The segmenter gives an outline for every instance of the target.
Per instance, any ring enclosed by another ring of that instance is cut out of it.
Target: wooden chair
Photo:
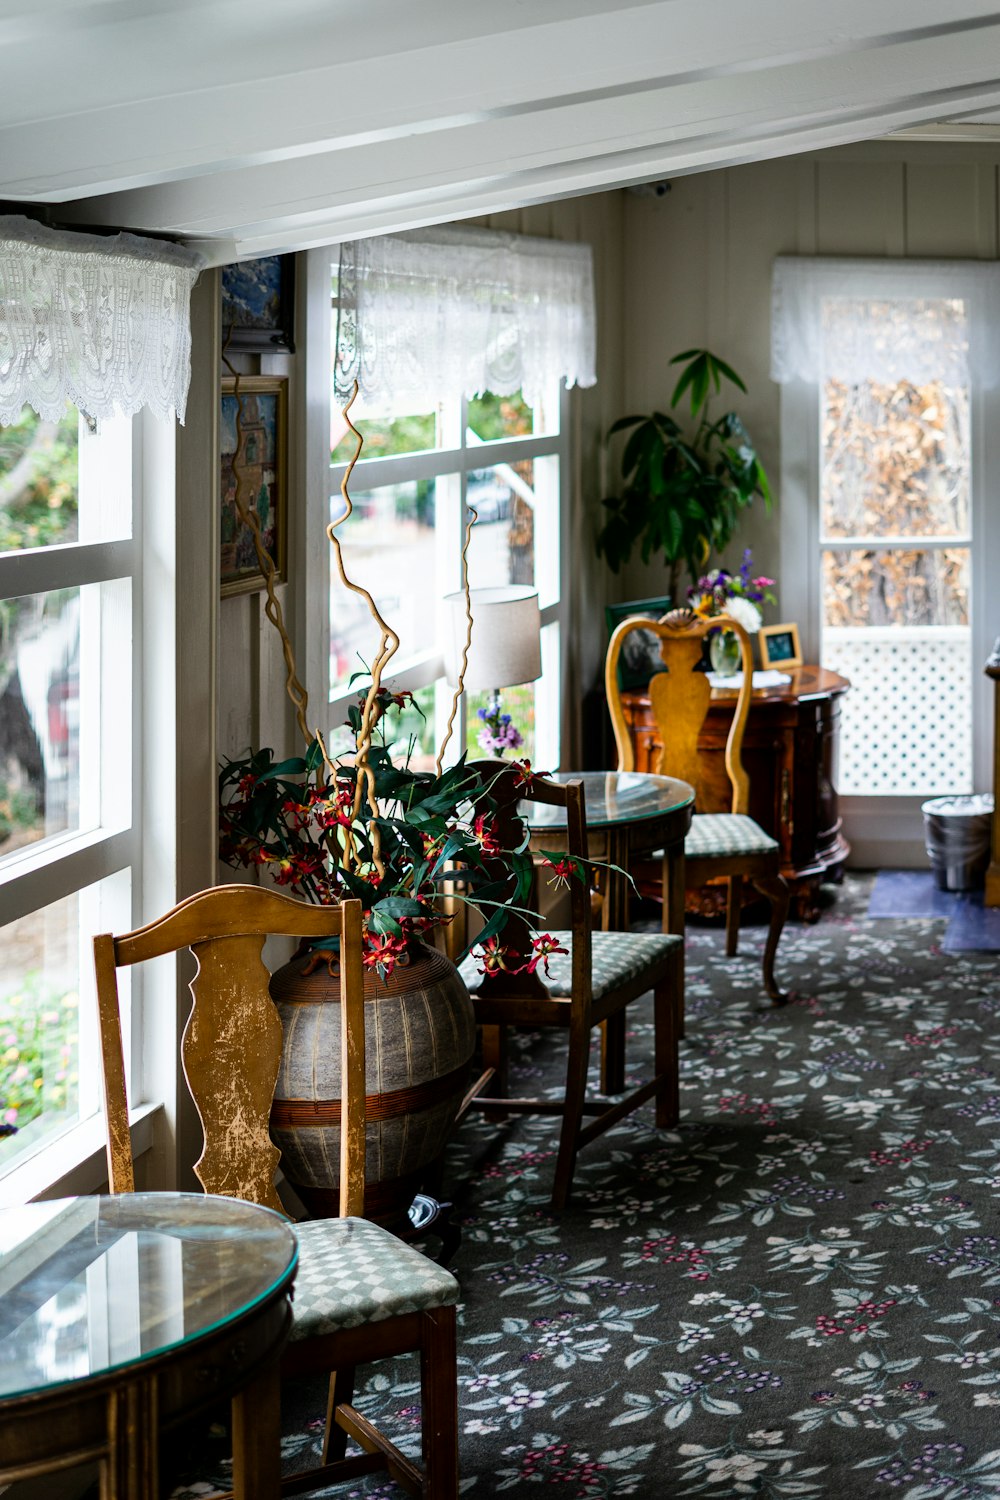
[[[701,666],[703,639],[709,630],[723,625],[735,631],[741,647],[742,682],[725,750],[725,763],[732,787],[732,812],[694,815],[685,843],[685,877],[688,888],[698,888],[711,878],[726,877],[729,882],[726,933],[726,956],[737,954],[742,880],[747,879],[771,902],[770,925],[763,956],[763,977],[767,995],[778,1004],[785,999],[774,977],[774,961],[789,905],[789,889],[780,872],[780,845],[746,814],[749,806],[749,779],[742,765],[741,749],[752,689],[752,657],[749,637],[738,623],[726,615],[704,620],[689,610],[675,610],[658,620],[638,618],[624,620],[612,635],[605,666],[606,690],[616,742],[619,771],[635,770],[634,747],[623,710],[618,682],[618,663],[626,638],[636,630],[652,632],[659,638],[661,655],[668,670],[654,675],[648,687],[660,747],[653,771],[685,779],[701,795],[703,773],[696,742],[709,705],[712,689]]]
[[[468,1106],[504,1114],[544,1113],[561,1116],[562,1122],[552,1198],[554,1208],[564,1209],[570,1194],[578,1150],[651,1098],[655,1098],[657,1127],[667,1128],[678,1120],[678,1038],[682,1009],[683,937],[674,934],[593,932],[589,881],[570,880],[571,930],[551,934],[568,953],[550,956],[548,977],[541,966],[530,972],[481,975],[475,958],[467,958],[460,967],[482,1029],[484,1073],[468,1097]],[[652,989],[654,998],[654,1076],[616,1103],[585,1098],[592,1031]],[[559,1027],[569,1032],[566,1086],[562,1101],[508,1096],[507,1027]],[[583,784],[576,780],[560,786],[535,777],[528,788],[518,787],[515,769],[492,762],[476,765],[498,802],[501,839],[512,836],[503,830],[522,799],[566,807],[568,854],[580,860],[588,858]],[[500,938],[514,968],[531,957],[532,932],[524,917],[512,912]],[[596,1117],[584,1127],[583,1115]]]
[[[269,974],[261,958],[264,937],[272,932],[300,938],[340,938],[342,1121],[340,1155],[340,1218],[298,1223],[299,1264],[294,1287],[292,1332],[282,1360],[281,1375],[314,1375],[332,1372],[322,1466],[283,1481],[282,1492],[296,1493],[385,1469],[411,1494],[433,1500],[454,1500],[458,1493],[455,1309],[460,1287],[450,1274],[364,1217],[365,1125],[365,1065],[361,903],[317,907],[256,886],[226,885],[192,896],[155,923],[118,937],[107,934],[94,938],[111,1191],[134,1191],[116,969],[189,947],[199,964],[191,989],[194,1004],[181,1042],[184,1073],[202,1123],[205,1147],[194,1169],[206,1192],[242,1198],[283,1213],[274,1182],[280,1153],[269,1140],[269,1111],[281,1061],[282,1025],[268,991]],[[351,1406],[355,1365],[416,1350],[421,1362],[423,1471]],[[233,1423],[254,1420],[236,1398]],[[344,1458],[348,1434],[365,1452]]]

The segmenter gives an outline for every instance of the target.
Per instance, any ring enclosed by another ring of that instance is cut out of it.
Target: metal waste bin
[[[991,823],[994,806],[993,796],[989,794],[942,796],[922,803],[926,848],[938,887],[945,890],[966,890],[982,886],[990,857]]]

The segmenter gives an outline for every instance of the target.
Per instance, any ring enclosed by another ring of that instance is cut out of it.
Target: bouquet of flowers
[[[462,760],[439,773],[411,770],[409,753],[403,766],[393,765],[384,727],[385,710],[412,702],[412,695],[379,689],[377,736],[360,768],[353,755],[330,761],[320,740],[314,739],[303,756],[275,762],[270,748],[224,763],[220,773],[220,857],[234,867],[265,867],[275,881],[300,898],[325,904],[352,897],[360,898],[364,913],[364,963],[385,978],[407,955],[411,944],[450,919],[433,904],[435,895],[460,865],[471,903],[480,909],[487,921],[475,941],[485,973],[508,968],[498,937],[511,909],[523,910],[531,891],[532,861],[523,824],[504,843],[489,783]],[[533,969],[555,949],[551,937],[538,935],[527,965]],[[356,734],[361,724],[364,693],[348,715]],[[530,785],[532,774],[529,761],[516,767],[521,784]]]
[[[776,581],[763,575],[752,577],[752,552],[746,548],[739,573],[732,574],[724,569],[715,569],[699,579],[697,585],[687,591],[694,613],[706,619],[722,614],[730,616],[750,634],[755,633],[762,624],[761,603],[777,604],[777,598],[771,590]]]
[[[478,710],[478,716],[484,726],[480,731],[477,738],[482,749],[497,757],[501,757],[505,749],[517,749],[523,744],[523,737],[512,721],[511,715],[502,711],[502,698],[497,692],[490,695],[487,706]]]

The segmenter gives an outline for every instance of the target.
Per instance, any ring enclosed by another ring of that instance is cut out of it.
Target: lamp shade
[[[473,621],[472,639],[464,681],[465,688],[471,692],[488,691],[535,681],[541,674],[540,635],[540,612],[537,592],[527,586],[505,586],[471,590],[470,598]],[[446,595],[444,602],[449,614],[445,655],[447,681],[453,685],[458,683],[467,628],[464,592]]]

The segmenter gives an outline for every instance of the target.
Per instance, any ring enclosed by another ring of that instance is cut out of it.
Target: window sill
[[[35,1201],[93,1193],[107,1183],[104,1116],[97,1114],[31,1155],[22,1163],[11,1168],[0,1180],[0,1209]],[[148,1103],[139,1107],[131,1118],[132,1153],[137,1156],[152,1147],[153,1119],[162,1108],[160,1103]]]

